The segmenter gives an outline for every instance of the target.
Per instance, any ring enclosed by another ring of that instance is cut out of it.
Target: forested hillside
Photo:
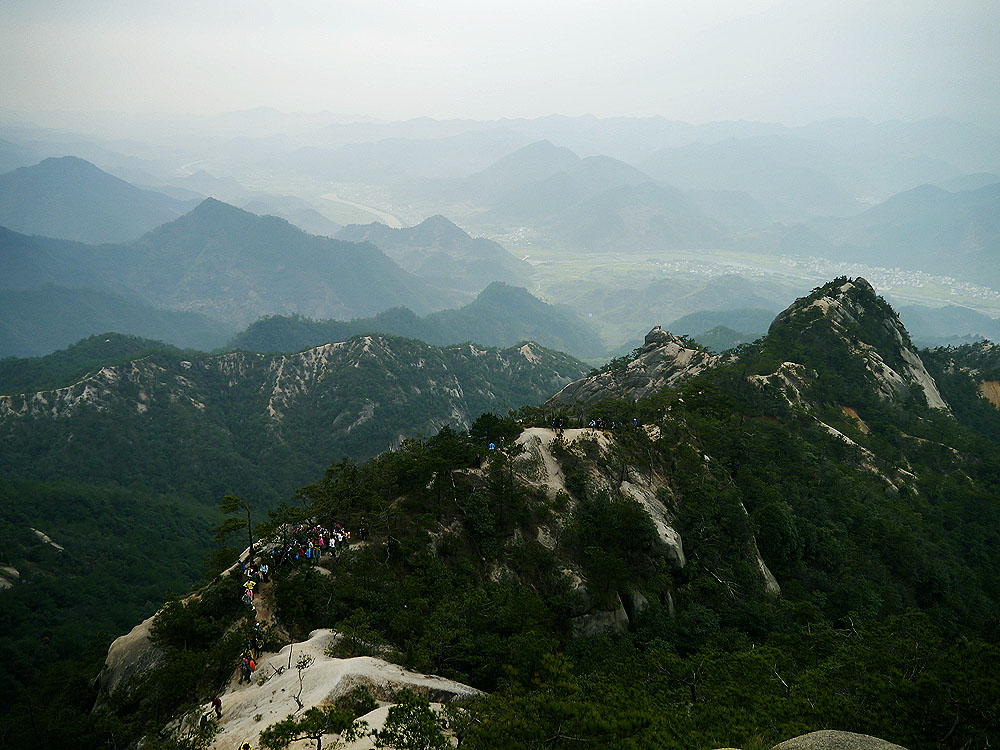
[[[33,360],[0,360],[0,485],[4,547],[0,561],[0,596],[5,601],[0,627],[5,647],[1,681],[6,699],[34,680],[38,670],[80,654],[94,636],[100,641],[153,613],[167,591],[187,591],[212,557],[211,529],[220,519],[218,504],[225,494],[237,492],[249,502],[257,519],[293,497],[295,490],[320,475],[333,456],[365,459],[414,435],[435,433],[447,423],[463,431],[482,411],[505,411],[525,403],[537,403],[587,368],[580,362],[530,343],[504,351],[467,346],[439,349],[410,339],[361,337],[288,357],[236,352],[214,357],[132,337],[109,334],[90,338],[65,351]],[[59,548],[45,542],[33,529],[48,536]]]
[[[344,634],[330,658],[374,654],[420,672],[433,672],[486,691],[443,717],[463,748],[573,747],[762,748],[821,727],[871,734],[911,749],[988,747],[998,733],[1000,588],[995,572],[1000,559],[1000,410],[976,393],[991,377],[992,348],[917,353],[894,312],[864,281],[842,278],[817,289],[780,315],[766,338],[675,376],[669,386],[648,390],[651,376],[688,355],[670,336],[656,336],[613,368],[587,376],[619,391],[611,397],[525,408],[513,417],[483,416],[466,432],[448,428],[366,462],[336,461],[256,531],[285,545],[290,523],[365,529],[364,540],[321,564],[332,576],[278,557],[266,601],[274,607],[269,651],[322,627]],[[88,714],[94,695],[47,692],[83,743],[98,746],[161,731],[173,712],[200,706],[222,689],[225,701],[268,695],[264,681],[237,688],[233,671],[249,611],[238,606],[239,583],[223,576],[186,603],[174,602],[156,619],[152,646],[167,658],[104,702],[98,720]],[[202,740],[183,732],[149,739],[170,747],[197,747]],[[33,731],[43,744],[57,729],[48,716]],[[15,703],[11,726],[26,727],[24,698]],[[222,713],[220,742],[228,743],[235,716]],[[31,740],[31,729],[9,731],[12,747]],[[409,706],[404,694],[385,698]]]

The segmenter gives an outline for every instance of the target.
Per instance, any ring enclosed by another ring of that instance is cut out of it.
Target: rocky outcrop
[[[23,417],[69,418],[85,408],[103,411],[146,413],[153,403],[187,403],[202,411],[238,394],[247,401],[261,404],[262,415],[271,423],[279,423],[299,404],[322,393],[334,397],[345,382],[367,377],[372,398],[358,408],[355,418],[369,420],[375,405],[387,400],[399,400],[411,393],[456,404],[464,428],[480,414],[468,409],[468,401],[496,401],[494,394],[506,381],[517,380],[519,388],[545,393],[563,387],[582,372],[582,363],[529,342],[505,349],[479,348],[470,344],[438,348],[414,341],[382,336],[359,336],[344,342],[326,344],[296,354],[278,355],[238,352],[183,361],[164,355],[141,358],[123,365],[105,367],[67,387],[33,393],[0,396],[0,419]]]
[[[1000,409],[1000,382],[996,381],[985,381],[979,384],[980,393],[985,398],[995,407]]]
[[[0,590],[11,588],[16,583],[20,580],[20,573],[16,568],[9,566],[0,566]]]
[[[770,750],[907,750],[900,746],[872,736],[841,731],[831,730],[821,730],[790,739],[775,746]]]
[[[330,630],[322,629],[311,632],[308,640],[287,646],[277,653],[263,655],[250,684],[237,684],[234,678],[221,694],[222,708],[221,729],[212,746],[213,750],[235,750],[245,741],[257,748],[261,731],[299,708],[293,698],[296,694],[305,708],[328,705],[357,686],[367,687],[375,699],[384,704],[391,704],[396,694],[406,688],[422,694],[435,703],[458,701],[482,694],[478,690],[462,683],[436,676],[417,673],[374,657],[335,658],[327,654],[328,647],[339,637]],[[294,666],[304,656],[312,661],[301,672],[301,686],[299,680],[299,671]],[[200,713],[209,714],[212,710],[211,705],[203,705]],[[372,717],[365,717],[371,725]]]
[[[515,461],[519,476],[527,484],[544,488],[550,498],[555,498],[557,494],[564,493],[571,499],[560,464],[553,451],[552,444],[560,435],[564,445],[588,462],[591,483],[602,489],[621,494],[638,502],[650,517],[664,550],[664,555],[675,569],[682,569],[686,562],[682,539],[674,527],[672,515],[658,496],[658,490],[665,488],[662,480],[630,466],[625,468],[621,483],[613,482],[604,474],[605,461],[589,457],[581,446],[584,441],[594,441],[603,456],[615,443],[615,434],[593,429],[569,429],[558,432],[547,428],[533,427],[523,431],[516,441],[523,449]],[[558,536],[559,530],[542,527],[540,538],[553,538]],[[560,528],[564,519],[557,516],[555,523]]]
[[[553,406],[594,403],[608,397],[638,399],[652,394],[666,387],[675,385],[685,379],[695,375],[719,361],[718,357],[706,351],[690,347],[681,339],[656,326],[646,336],[643,345],[633,359],[620,369],[611,369],[591,375],[569,384],[550,399],[547,405]]]
[[[762,390],[769,388],[775,389],[791,406],[808,406],[808,401],[806,397],[811,381],[816,375],[801,364],[790,362],[783,362],[774,373],[767,375],[751,375],[746,378],[750,383]]]
[[[64,552],[65,548],[61,545],[55,542],[45,533],[35,528],[30,528],[30,529],[40,542],[49,546],[59,552]]]
[[[150,630],[156,615],[154,614],[133,628],[129,633],[119,637],[111,644],[104,668],[96,680],[96,686],[102,694],[110,694],[133,677],[159,665],[162,661],[164,652],[150,641]]]
[[[851,280],[841,279],[826,285],[810,295],[796,302],[777,316],[770,326],[768,335],[794,331],[794,339],[811,340],[819,347],[831,343],[830,336],[847,346],[852,357],[856,357],[864,364],[871,387],[884,399],[901,399],[908,396],[913,385],[921,388],[930,408],[949,410],[936,383],[925,367],[900,319],[888,304],[881,300],[868,282],[861,277]]]
[[[572,619],[573,634],[577,637],[585,637],[610,633],[621,633],[627,630],[629,623],[629,618],[619,597],[615,607],[610,610],[598,609],[576,617]]]

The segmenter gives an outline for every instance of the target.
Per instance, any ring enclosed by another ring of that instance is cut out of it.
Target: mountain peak
[[[232,205],[224,202],[212,197],[208,197],[196,206],[188,215],[200,217],[226,217],[249,216],[256,216],[249,212]]]
[[[816,289],[809,295],[796,301],[777,316],[773,322],[769,332],[781,329],[794,321],[801,321],[808,318],[810,323],[817,317],[827,319],[836,327],[843,330],[861,326],[859,319],[873,313],[879,315],[889,327],[896,333],[900,343],[909,343],[909,337],[894,311],[876,292],[869,282],[861,277],[851,279],[840,277]]]
[[[174,219],[188,209],[185,203],[152,190],[141,189],[101,169],[90,162],[74,156],[49,157],[34,165],[16,169],[0,176],[0,223],[20,233],[80,241],[94,244],[127,242],[135,239],[157,226]]]
[[[524,288],[512,285],[502,281],[494,281],[484,288],[477,297],[477,300],[502,299],[525,299],[529,297],[533,300],[539,301]]]
[[[694,376],[717,363],[719,358],[702,349],[698,349],[656,325],[646,336],[643,344],[630,359],[624,357],[614,360],[600,370],[568,385],[550,399],[549,404],[594,403],[608,397],[616,398],[639,399]]]
[[[531,180],[544,179],[558,172],[572,168],[580,163],[580,157],[568,148],[556,146],[548,140],[542,140],[527,145],[501,158],[480,174],[502,175],[510,179]]]
[[[644,339],[644,346],[659,345],[663,345],[669,343],[672,339],[669,333],[668,333],[661,327],[657,325],[647,333]]]
[[[768,332],[768,338],[801,351],[803,346],[826,363],[826,367],[843,376],[853,360],[863,364],[863,377],[884,399],[901,399],[910,395],[912,387],[917,386],[923,390],[928,406],[938,409],[948,409],[933,379],[926,369],[898,315],[864,278],[839,277],[794,303],[775,318]]]
[[[426,219],[414,228],[414,234],[418,234],[429,232],[437,237],[460,238],[464,239],[470,237],[463,229],[441,214],[436,214]]]
[[[47,171],[51,172],[56,171],[64,174],[73,171],[89,174],[99,174],[110,176],[91,162],[76,156],[68,155],[60,157],[49,157],[44,159],[34,167],[25,169],[35,169],[39,171]]]
[[[291,233],[300,234],[300,230],[282,218],[274,216],[261,216],[209,196],[187,213],[173,221],[153,230],[152,234],[170,234],[178,231],[245,232],[261,232],[266,224],[268,228],[267,232]]]

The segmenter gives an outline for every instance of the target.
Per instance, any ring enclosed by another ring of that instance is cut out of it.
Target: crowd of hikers
[[[330,529],[318,524],[300,524],[288,529],[282,540],[265,546],[266,551],[260,557],[241,563],[240,574],[243,584],[242,602],[248,606],[255,618],[254,626],[239,657],[239,684],[250,683],[264,648],[264,627],[262,622],[256,619],[257,611],[254,603],[255,591],[260,585],[270,582],[271,569],[284,565],[318,564],[324,555],[335,556],[351,543],[351,533],[338,522]],[[210,704],[218,719],[222,717],[222,705],[220,696],[215,696]],[[363,518],[358,532],[361,539],[367,537],[367,524]],[[211,717],[205,714],[201,720],[204,725]],[[249,742],[240,747],[249,750]]]
[[[257,612],[254,603],[255,590],[258,586],[269,582],[272,565],[276,568],[286,564],[296,566],[303,564],[318,565],[324,555],[335,556],[351,542],[351,533],[338,522],[329,529],[319,524],[298,524],[287,531],[282,540],[270,546],[270,551],[257,558],[241,563],[240,569],[243,586],[242,602],[250,608],[256,619]],[[240,656],[240,684],[250,683],[264,645],[263,624],[256,620],[253,632]],[[361,533],[364,537],[367,532],[366,522],[362,518]]]
[[[351,532],[346,530],[338,521],[330,530],[321,525],[299,524],[293,528],[286,544],[275,547],[271,554],[275,566],[287,563],[299,563],[303,561],[317,565],[325,553],[336,557],[339,549],[345,548],[351,541]],[[362,528],[366,524],[362,518]]]
[[[604,430],[608,429],[614,431],[614,430],[628,426],[628,423],[624,421],[606,421],[600,416],[589,420],[588,425],[591,429]],[[638,427],[639,423],[637,418],[633,418],[631,426]],[[562,429],[561,424],[556,429]],[[561,423],[562,420],[557,420]]]

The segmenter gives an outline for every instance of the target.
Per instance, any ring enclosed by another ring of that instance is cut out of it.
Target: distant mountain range
[[[994,342],[1000,342],[1000,319],[993,318],[973,310],[955,305],[935,307],[912,305],[898,307],[900,317],[905,323],[914,341],[921,346],[928,347],[965,344],[975,340],[984,339]]]
[[[807,226],[832,245],[839,254],[872,265],[917,269],[1000,287],[1000,182],[977,189],[953,193],[928,185],[904,192],[854,217],[837,220],[816,220]]]
[[[374,246],[309,235],[278,218],[258,216],[209,198],[190,212],[128,244],[92,246],[81,243],[28,236],[0,228],[0,256],[7,272],[0,282],[0,288],[36,291],[50,285],[102,292],[88,301],[79,294],[73,296],[81,314],[77,327],[63,325],[56,339],[65,346],[67,337],[85,335],[121,325],[121,331],[167,338],[170,342],[191,346],[216,341],[220,331],[244,326],[262,315],[280,313],[349,318],[371,315],[402,304],[422,314],[451,305],[457,298],[404,271]],[[22,331],[9,337],[30,340],[38,330],[15,323],[28,316],[39,295],[6,296],[5,320]],[[188,313],[187,323],[172,319],[189,333],[171,332],[166,317],[149,309],[140,311],[141,306]],[[202,315],[207,321],[195,335],[196,319],[189,314]],[[13,348],[7,352],[40,353],[40,348]],[[135,300],[127,304],[114,301],[108,294]],[[140,325],[135,316],[150,318]],[[160,323],[151,324],[154,316],[160,315]],[[56,298],[70,299],[61,291]]]
[[[468,288],[481,282],[489,286],[467,307],[429,315],[432,310],[447,307],[456,298],[402,269],[370,242],[354,242],[307,235],[279,218],[258,216],[208,198],[189,213],[127,245],[96,246],[41,237],[30,237],[0,228],[0,258],[8,272],[0,285],[10,290],[0,298],[0,355],[41,355],[93,333],[111,330],[168,341],[180,346],[211,350],[221,345],[236,326],[271,315],[235,340],[237,345],[265,351],[294,351],[364,332],[392,333],[443,345],[465,341],[504,346],[528,339],[587,358],[603,357],[604,349],[598,336],[572,312],[547,305],[523,290],[487,281],[493,276],[520,279],[525,266],[491,241],[473,238],[441,216],[406,230],[393,230],[378,224],[345,229],[345,235],[374,239],[429,275],[434,267],[443,283],[450,267]],[[295,314],[325,319],[322,323],[280,317]]]
[[[0,139],[0,174],[22,167],[26,167],[38,162],[40,158],[36,152],[30,148],[4,139]]]
[[[510,154],[481,172],[453,183],[443,194],[454,200],[461,196],[478,209],[469,214],[469,220],[484,226],[528,226],[569,246],[597,250],[632,248],[696,247],[718,244],[722,237],[721,225],[703,213],[692,199],[670,185],[655,182],[652,178],[624,162],[605,156],[581,158],[568,149],[556,146],[548,141],[539,141]]]
[[[421,318],[406,308],[395,308],[373,317],[348,321],[307,319],[301,316],[270,316],[257,321],[230,341],[230,346],[242,350],[266,352],[293,352],[364,333],[403,336],[442,346],[470,341],[482,346],[510,346],[525,340],[537,341],[544,346],[582,358],[595,359],[605,356],[605,348],[596,333],[571,310],[550,305],[536,298],[523,289],[496,282],[486,288],[472,303],[460,308],[435,312]]]
[[[85,160],[70,156],[59,158],[48,158],[33,166],[19,168],[0,176],[0,224],[21,233],[81,241],[94,244],[127,242],[135,239],[159,225],[174,220],[191,209],[196,204],[175,199],[151,190],[143,190],[105,172]]]
[[[439,288],[477,293],[494,281],[524,285],[531,272],[531,266],[513,256],[497,243],[484,238],[474,238],[443,216],[435,215],[413,227],[394,229],[377,222],[366,225],[348,225],[336,235],[338,239],[354,242],[371,242],[407,271]]]
[[[292,313],[345,318],[372,314],[402,304],[422,313],[448,306],[452,298],[401,269],[373,245],[351,243],[306,234],[280,218],[256,215],[208,198],[188,214],[149,233],[126,249],[121,276],[124,285],[161,305],[175,309],[196,310],[236,325],[244,325],[263,314]]]
[[[755,340],[766,333],[775,316],[773,311],[766,309],[731,309],[729,310],[701,310],[681,317],[665,326],[671,333],[693,337],[700,344],[713,351],[720,352],[746,342]]]
[[[861,206],[851,194],[817,166],[834,162],[836,154],[829,148],[798,139],[770,135],[728,140],[707,144],[701,143],[657,151],[638,166],[654,177],[684,189],[701,190],[726,190],[746,193],[763,206],[772,217],[781,220],[796,220],[819,215],[845,215],[857,212]]]
[[[604,339],[628,342],[628,350],[640,342],[631,341],[630,337],[636,323],[649,327],[661,325],[676,334],[694,335],[720,324],[728,325],[747,334],[754,332],[743,328],[757,328],[762,315],[775,315],[793,294],[788,288],[763,279],[750,279],[737,274],[726,274],[708,279],[686,276],[667,277],[650,283],[618,289],[581,288],[579,293],[572,289],[561,290],[564,295],[573,295],[572,308],[582,315],[592,314],[591,320]],[[703,322],[684,319],[689,315],[700,317]],[[757,311],[747,320],[749,310]],[[677,329],[677,320],[681,323],[681,329]]]

